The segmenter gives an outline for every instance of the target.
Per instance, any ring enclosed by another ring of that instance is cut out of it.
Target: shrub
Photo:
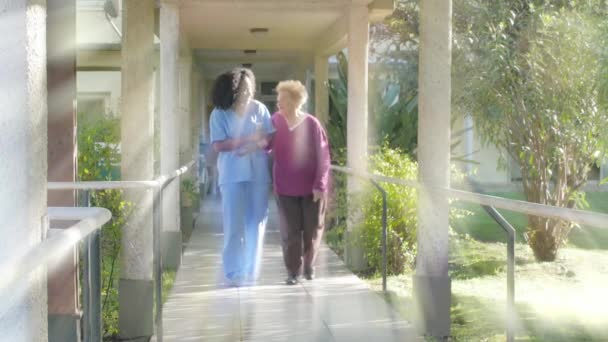
[[[389,274],[399,274],[412,267],[417,253],[417,192],[414,188],[388,183],[380,183],[387,193],[387,266]],[[382,195],[369,183],[360,194],[347,198],[354,202],[354,207],[360,208],[362,217],[359,227],[354,228],[360,234],[354,237],[354,242],[363,248],[369,272],[376,272],[382,269]],[[389,177],[411,180],[416,180],[418,172],[417,163],[401,150],[384,145],[371,154],[369,160],[369,168],[372,173]],[[345,183],[346,178],[343,174],[335,173],[333,177],[334,189],[331,199],[331,213],[328,218],[333,222],[326,235],[327,242],[339,255],[343,255],[344,233],[346,229],[346,212],[347,196]],[[450,209],[450,219],[470,214],[462,209]],[[464,176],[453,167],[453,177],[461,178]]]
[[[119,274],[119,259],[121,243],[121,231],[132,211],[132,204],[125,201],[121,190],[105,190],[91,193],[91,206],[107,208],[112,214],[112,219],[103,227],[101,236],[102,260],[102,318],[104,339],[115,337],[118,333],[118,289],[116,280]],[[80,181],[115,180],[115,170],[120,163],[120,153],[118,148],[120,141],[120,119],[97,120],[93,121],[81,120],[80,116],[85,114],[79,114],[79,122],[87,123],[79,126],[78,135],[78,177]]]
[[[416,253],[416,243],[417,215],[416,211],[417,193],[415,189],[395,184],[381,183],[387,194],[387,256],[388,272],[394,274],[402,273],[407,267],[413,263]],[[353,199],[362,212],[363,218],[361,222],[360,236],[354,238],[363,247],[366,260],[371,271],[381,270],[382,262],[381,238],[382,234],[382,195],[372,185],[368,185],[360,195]],[[417,179],[417,164],[406,154],[399,149],[393,149],[383,146],[370,156],[370,170],[375,174],[402,179]]]

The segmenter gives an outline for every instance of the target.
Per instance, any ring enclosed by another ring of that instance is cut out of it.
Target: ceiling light
[[[267,28],[252,28],[249,30],[251,34],[257,37],[260,37],[266,35],[269,31],[269,29]]]

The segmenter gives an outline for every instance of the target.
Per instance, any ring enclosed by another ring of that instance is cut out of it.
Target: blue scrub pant
[[[259,273],[259,266],[261,258],[262,245],[268,214],[268,206],[270,185],[265,183],[239,182],[220,185],[222,198],[224,242],[223,253],[223,265],[225,277],[231,280],[255,280]]]

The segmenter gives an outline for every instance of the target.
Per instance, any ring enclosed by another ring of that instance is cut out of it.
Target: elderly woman
[[[268,164],[268,156],[265,150],[269,135],[274,132],[269,111],[263,104],[253,99],[255,88],[255,77],[249,69],[237,68],[218,77],[214,85],[212,97],[215,108],[211,113],[210,124],[210,134],[212,146],[218,153],[217,163],[219,174],[218,183],[222,197],[224,238],[223,259],[224,274],[230,285],[238,286],[246,282],[253,282],[257,277],[263,236],[267,219],[268,205],[271,179]]]
[[[273,115],[272,120],[276,131],[272,143],[274,157],[273,174],[274,188],[281,217],[280,227],[284,260],[288,272],[287,285],[296,285],[299,276],[303,273],[306,279],[310,280],[314,279],[314,263],[318,248],[323,234],[330,161],[328,143],[325,130],[315,117],[302,111],[302,106],[306,103],[308,95],[305,87],[298,81],[283,81],[277,85],[279,111]]]

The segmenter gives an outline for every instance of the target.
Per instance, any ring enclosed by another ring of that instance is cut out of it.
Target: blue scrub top
[[[249,105],[245,113],[242,117],[236,114],[232,109],[224,110],[216,108],[212,111],[210,119],[210,139],[212,143],[235,138],[239,138],[252,135],[259,129],[266,134],[270,134],[274,132],[271,117],[269,112],[265,105],[256,100],[252,100]],[[219,173],[218,185],[230,183],[245,182],[271,183],[268,158],[267,153],[263,150],[258,150],[243,156],[239,156],[236,151],[220,152],[218,156],[217,165]]]

